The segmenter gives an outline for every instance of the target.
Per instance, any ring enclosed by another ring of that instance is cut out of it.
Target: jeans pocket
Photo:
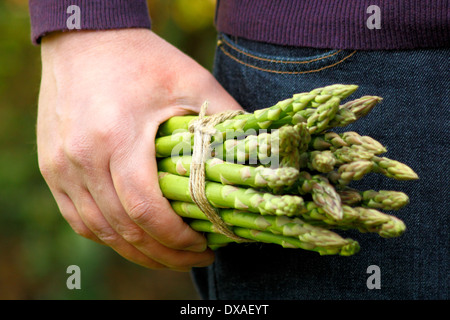
[[[236,62],[246,67],[269,73],[293,75],[305,74],[318,72],[332,68],[342,63],[356,53],[356,50],[343,50],[323,49],[299,47],[291,47],[251,41],[241,38],[232,37],[222,33],[218,38],[218,50],[226,56]]]

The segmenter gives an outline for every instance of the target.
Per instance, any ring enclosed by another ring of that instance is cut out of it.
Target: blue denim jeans
[[[214,264],[206,268],[194,269],[192,275],[203,299],[270,299],[277,300],[364,299],[377,300],[400,299],[433,300],[449,298],[449,233],[449,189],[447,171],[449,167],[449,107],[450,49],[395,51],[358,51],[287,47],[249,41],[220,34],[216,54],[214,72],[217,79],[240,104],[249,111],[269,106],[296,93],[335,83],[358,84],[359,88],[349,99],[367,95],[379,95],[384,99],[369,115],[344,129],[373,137],[385,145],[388,151],[384,156],[400,161],[410,166],[421,178],[416,181],[397,181],[374,173],[351,185],[359,189],[391,190],[404,191],[410,198],[410,204],[401,210],[387,212],[401,218],[408,228],[405,234],[397,238],[385,239],[376,234],[354,231],[336,232],[359,241],[361,251],[352,257],[322,256],[316,253],[298,249],[285,249],[275,245],[255,243],[249,244],[232,244],[217,250]],[[367,282],[372,273],[371,265],[379,266],[379,288],[369,288]]]

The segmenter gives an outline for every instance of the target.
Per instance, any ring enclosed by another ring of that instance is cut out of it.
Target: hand
[[[43,38],[42,59],[43,69],[38,111],[37,136],[39,167],[63,215],[75,232],[94,241],[107,245],[132,262],[153,269],[169,268],[173,270],[186,271],[195,266],[199,267],[211,264],[215,258],[213,252],[207,248],[205,237],[191,229],[171,208],[168,200],[163,197],[158,183],[154,141],[159,124],[173,116],[197,113],[205,99],[210,101],[209,113],[242,108],[219,84],[209,72],[193,60],[149,30],[141,29],[126,29],[121,30],[56,33]]]

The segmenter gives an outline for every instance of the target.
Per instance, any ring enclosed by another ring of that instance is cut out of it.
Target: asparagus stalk
[[[292,186],[297,181],[299,174],[298,170],[290,167],[280,168],[269,168],[262,166],[255,167],[251,166],[227,162],[217,158],[211,158],[206,161],[205,166],[205,175],[208,180],[221,183],[225,185],[237,185],[260,189],[265,188],[272,189],[287,188]],[[178,157],[165,158],[158,160],[158,168],[160,171],[187,177],[189,177],[192,160],[192,156],[176,156]]]
[[[247,136],[243,139],[226,139],[223,144],[216,145],[212,144],[213,152],[213,156],[229,161],[235,160],[239,163],[260,164],[273,167],[291,167],[298,168],[301,151],[306,149],[310,139],[310,135],[304,123],[291,126],[285,125],[278,129],[273,130],[269,133],[265,132]]]
[[[242,188],[228,185],[224,185],[220,183],[207,181],[205,188],[206,199],[216,208],[230,208],[246,210],[259,213],[263,215],[278,215],[295,216],[304,209],[304,202],[302,197],[293,195],[276,195],[266,192],[261,192],[251,188]],[[188,202],[193,202],[189,192],[189,178],[171,174],[166,172],[159,172],[159,182],[162,193],[167,199],[172,200]]]
[[[355,115],[357,119],[359,119],[368,115],[376,105],[382,101],[382,98],[377,96],[364,96],[359,98],[352,101],[350,101],[344,104],[339,108],[342,109],[346,109],[352,111]]]
[[[362,97],[348,102],[340,106],[333,119],[328,123],[328,128],[343,127],[348,125],[367,115],[376,105],[382,101],[382,98],[375,96],[364,96]]]
[[[351,239],[344,239],[334,242],[325,240],[324,246],[318,246],[311,243],[311,238],[314,239],[321,236],[313,234],[302,237],[291,237],[264,231],[233,226],[231,229],[237,236],[254,241],[272,244],[277,244],[285,248],[301,249],[318,252],[321,255],[334,255],[351,256],[358,252],[360,248],[358,242]],[[211,222],[202,220],[193,220],[188,224],[195,230],[201,232],[208,232],[207,237],[208,243],[214,247],[223,245],[235,241],[221,234],[218,234]]]
[[[217,142],[211,145],[211,155],[218,158],[229,161],[234,161],[238,163],[243,163],[247,162],[251,164],[260,162],[264,163],[269,161],[271,157],[279,157],[279,145],[284,143],[284,139],[289,139],[290,137],[284,134],[277,134],[279,130],[275,130],[273,133],[261,132],[249,135],[242,139],[235,139],[233,138],[227,139],[221,143]],[[174,133],[172,135],[160,137],[156,139],[156,156],[161,158],[179,155],[191,155],[193,144],[193,133],[183,131]]]
[[[323,211],[329,216],[338,221],[343,218],[343,213],[342,202],[340,197],[333,186],[329,182],[326,178],[317,175],[312,177],[310,181],[312,188],[311,192],[313,201],[315,204],[322,208]]]
[[[290,145],[301,145],[300,149],[304,148],[304,142],[311,138],[305,132],[303,124],[292,124],[292,117],[289,116],[276,123],[270,132],[266,131],[262,132],[248,129],[245,135],[240,131],[226,130],[223,136],[217,135],[212,140],[211,147],[213,156],[224,159],[231,160],[233,159],[240,163],[247,162],[251,162],[269,163],[275,157],[283,158],[282,155],[285,150],[289,150],[294,147]],[[177,155],[190,155],[194,143],[193,134],[187,131],[180,130],[170,135],[155,138],[156,157],[162,158]],[[294,136],[301,136],[296,140]]]
[[[343,205],[343,217],[339,220],[331,219],[323,210],[320,206],[318,206],[313,202],[306,202],[307,211],[302,214],[302,218],[307,222],[316,226],[333,229],[357,229],[361,232],[365,232],[378,233],[381,237],[388,238],[398,237],[404,233],[406,229],[404,222],[394,216],[383,213],[375,209],[360,207],[352,207],[347,205]]]
[[[362,179],[365,175],[372,171],[373,165],[372,161],[366,160],[359,160],[350,163],[344,164],[339,167],[337,171],[332,171],[327,174],[327,177],[332,184],[338,185],[345,186],[351,183],[351,181],[358,180]]]
[[[414,180],[418,179],[418,175],[408,166],[398,161],[383,157],[372,156],[369,160],[358,160],[348,163],[346,163],[340,166],[337,171],[328,172],[327,178],[334,184],[345,186],[349,184],[353,180],[359,180],[363,178],[363,176],[371,172],[382,174],[389,178],[397,180]]]
[[[314,112],[308,118],[306,123],[311,134],[321,132],[328,129],[328,125],[330,121],[334,118],[336,114],[339,109],[340,103],[340,99],[336,97],[333,97],[323,104],[316,108]]]
[[[337,191],[341,199],[343,204],[354,206],[359,206],[376,209],[383,210],[398,210],[409,204],[409,197],[405,193],[396,191],[386,190],[382,190],[378,191],[372,190],[361,191],[349,188],[348,189]]]
[[[348,146],[348,144],[342,137],[342,136],[337,133],[331,131],[320,134],[316,134],[312,136],[310,141],[309,148],[311,150],[319,151],[324,150],[328,150],[328,151],[345,146]]]
[[[188,155],[192,154],[192,147],[194,143],[194,135],[187,131],[180,130],[170,135],[166,136],[159,137],[155,139],[155,156],[158,158],[162,158],[179,155]]]
[[[227,139],[222,144],[214,145],[212,147],[212,156],[231,162],[253,164],[269,162],[272,157],[279,158],[279,150],[274,140],[275,135],[268,133],[260,133],[257,135],[250,135],[242,139]]]
[[[377,155],[387,152],[386,148],[379,142],[371,137],[367,136],[362,136],[357,133],[352,131],[341,133],[340,136],[345,143],[349,146],[360,146],[364,149],[372,152],[373,154]]]
[[[295,236],[293,237],[305,236],[310,233],[322,236],[316,239],[312,237],[309,238],[310,242],[316,245],[321,245],[340,242],[343,239],[337,234],[325,229],[310,225],[297,217],[293,218],[289,218],[284,216],[265,216],[247,211],[232,209],[220,209],[219,214],[222,220],[228,225],[241,227],[263,231],[267,231],[276,234],[280,234],[286,236]],[[171,206],[177,214],[184,218],[209,221],[207,217],[197,205],[191,203],[176,201],[172,201]]]
[[[365,149],[362,145],[353,145],[351,146],[343,146],[332,151],[331,150],[313,151],[306,152],[301,155],[300,168],[306,168],[323,173],[327,173],[333,171],[335,167],[338,167],[346,163],[349,163],[361,160],[371,160],[375,155],[373,151]]]
[[[367,232],[380,234],[379,235],[384,238],[392,238],[401,236],[406,230],[406,227],[403,221],[394,216],[385,214],[377,210],[360,207],[356,207],[351,209],[356,210],[359,214],[360,219],[356,221],[354,226],[361,232]]]
[[[346,163],[349,163],[360,160],[370,160],[374,157],[374,153],[372,151],[368,150],[363,147],[359,145],[353,145],[351,146],[346,146],[336,149],[332,153],[336,160],[336,165],[339,166]]]
[[[329,172],[333,170],[337,164],[336,158],[331,151],[327,150],[322,151],[315,151],[305,152],[301,154],[300,161],[300,169],[305,169],[305,168],[309,169],[313,171],[317,171],[321,173],[325,173]]]
[[[394,160],[384,157],[379,157],[375,156],[371,158],[373,166],[372,167],[374,172],[379,173],[391,178],[398,180],[414,180],[418,179],[418,175],[408,166],[398,161]]]
[[[318,175],[312,175],[305,171],[300,171],[298,181],[289,191],[293,193],[297,193],[303,196],[304,195],[310,194],[313,201],[316,205],[322,208],[324,212],[334,220],[339,220],[343,218],[342,200],[332,184],[325,177]]]

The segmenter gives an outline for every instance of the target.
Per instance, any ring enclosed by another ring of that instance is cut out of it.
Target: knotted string
[[[211,137],[215,135],[217,131],[214,127],[218,124],[237,115],[245,113],[241,110],[223,112],[206,117],[206,110],[208,106],[207,100],[202,106],[197,120],[193,121],[189,127],[189,131],[194,134],[194,138],[192,160],[190,167],[189,188],[190,196],[194,202],[206,216],[218,232],[237,242],[253,242],[250,240],[242,238],[236,235],[221,218],[216,208],[211,205],[206,196],[205,188],[206,184],[205,163],[211,153],[210,147]]]

